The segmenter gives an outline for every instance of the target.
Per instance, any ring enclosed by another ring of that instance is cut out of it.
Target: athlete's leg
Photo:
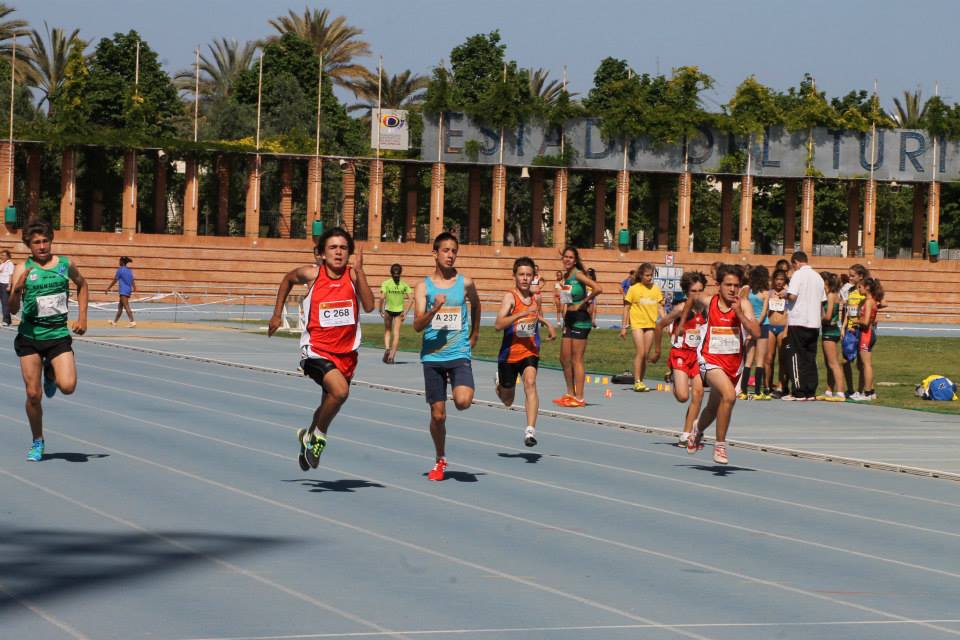
[[[858,392],[863,393],[866,388],[865,384],[866,380],[865,366],[862,352],[858,352],[857,362],[858,376],[858,383],[857,388]]]
[[[838,342],[827,340],[822,340],[822,349],[827,371],[827,383],[828,387],[834,394],[842,396],[845,395],[845,391],[844,376],[840,365],[837,350]]]
[[[523,370],[522,377],[524,386],[525,400],[525,408],[527,420],[527,426],[531,426],[535,427],[539,408],[539,401],[536,380],[538,369],[532,366],[528,366]]]
[[[390,361],[392,362],[395,357],[398,350],[401,329],[403,320],[401,315],[394,316],[396,317],[391,318],[392,322],[391,328],[392,340],[389,348],[390,350]]]
[[[33,439],[43,439],[42,419],[43,415],[41,402],[43,395],[41,384],[42,360],[39,354],[33,353],[19,358],[23,380],[25,384],[26,396],[25,407]]]
[[[874,371],[872,363],[872,352],[864,349],[859,350],[859,360],[862,364],[863,384],[863,393],[875,390],[874,381]]]
[[[691,382],[689,377],[685,371],[681,369],[673,369],[673,392],[676,400],[681,403],[685,403],[689,399]]]
[[[771,329],[766,340],[766,355],[764,360],[765,372],[765,386],[767,390],[771,390],[773,386],[774,369],[777,358],[777,337]]]
[[[391,315],[385,311],[383,316],[384,330],[383,343],[384,341],[384,350],[383,361],[386,362],[390,352],[392,341],[392,321],[393,319]]]
[[[71,351],[58,354],[49,361],[54,373],[55,380],[58,388],[63,394],[68,395],[74,393],[77,383],[77,376],[74,353]]]
[[[349,395],[349,383],[340,371],[336,369],[332,369],[324,374],[322,382],[323,394],[320,406],[315,410],[312,423],[309,430],[311,434],[314,430],[318,430],[325,435],[330,425]]]
[[[749,392],[749,384],[750,372],[753,365],[756,353],[756,344],[754,338],[750,337],[746,341],[746,353],[744,359],[744,365],[739,382],[739,387],[742,394],[745,395]]]
[[[633,329],[631,333],[635,349],[633,364],[633,370],[635,382],[642,382],[645,374],[646,367],[647,353],[652,342],[652,335],[649,342],[646,337],[646,330],[642,329]]]
[[[736,401],[736,390],[733,383],[722,369],[713,369],[707,372],[707,380],[711,387],[711,397],[707,408],[711,405],[715,406],[716,429],[716,442],[725,442],[734,405]],[[700,425],[702,430],[704,424],[702,421]],[[717,401],[713,401],[716,395]]]
[[[722,399],[722,394],[716,388],[711,388],[711,392],[706,405],[701,411],[697,420],[698,429],[702,433],[706,431],[716,418],[718,413],[718,409]],[[706,381],[712,384],[712,379],[708,377]]]
[[[431,415],[430,420],[430,433],[435,447],[435,451],[437,460],[445,457],[445,445],[446,429],[445,424],[446,416],[445,401],[432,402],[430,406]]]
[[[577,400],[584,400],[585,368],[584,357],[587,344],[586,338],[581,340],[571,340],[571,351],[573,376],[574,396]]]
[[[134,315],[131,308],[129,300],[129,296],[120,296],[120,303],[123,309],[126,313],[131,323],[134,322]]]
[[[495,389],[496,394],[503,404],[508,407],[511,406],[515,398],[515,379],[508,382],[514,386],[505,387],[498,384]],[[509,365],[504,368],[510,372],[500,373],[500,380],[505,381],[504,375],[512,375],[513,370]]]
[[[471,406],[475,391],[474,387],[463,385],[453,387],[452,394],[455,407],[460,411],[463,411],[467,409]]]
[[[765,386],[765,366],[767,354],[767,338],[760,337],[756,342],[754,363],[756,367],[755,372],[755,395],[759,396],[763,394]]]
[[[703,379],[699,376],[694,376],[691,380],[690,384],[691,388],[691,396],[690,403],[687,409],[684,426],[684,432],[689,434],[693,429],[693,425],[701,409],[704,392]]]
[[[116,313],[113,321],[113,325],[117,323],[122,315],[124,308],[122,299],[122,295],[118,301]]]
[[[565,337],[561,341],[560,358],[566,386],[566,395],[575,396],[575,384],[573,356],[573,344],[580,341]]]

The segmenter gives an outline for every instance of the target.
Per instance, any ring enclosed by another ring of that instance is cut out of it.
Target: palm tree
[[[287,16],[281,16],[268,22],[280,35],[291,33],[312,44],[316,54],[323,57],[324,73],[332,78],[335,83],[342,87],[352,90],[361,82],[374,76],[367,68],[353,62],[354,58],[368,56],[372,53],[368,43],[357,38],[363,33],[362,29],[346,24],[346,17],[339,16],[330,21],[330,13],[328,9],[321,10],[305,8],[303,15],[299,15],[291,10]]]
[[[411,70],[406,70],[392,77],[384,70],[383,82],[380,93],[381,103],[384,108],[402,109],[420,103],[424,99],[425,90],[429,83],[429,79],[425,76],[412,74]],[[376,76],[372,78],[366,78],[356,84],[353,90],[356,97],[362,101],[349,106],[348,111],[366,110],[365,117],[369,117],[370,111],[377,106],[378,90],[378,84]]]
[[[546,81],[549,75],[549,71],[541,68],[534,70],[528,70],[530,85],[530,93],[532,97],[540,99],[545,105],[552,106],[559,97],[563,89],[562,83],[557,80]]]
[[[36,28],[30,32],[30,38],[26,53],[26,57],[31,67],[31,82],[43,94],[37,106],[40,108],[46,100],[48,115],[52,114],[53,108],[52,96],[63,83],[68,59],[76,51],[83,52],[87,45],[85,41],[79,38],[79,30],[75,29],[67,36],[62,28],[50,28],[44,21],[45,38]]]
[[[904,102],[902,104],[898,98],[893,99],[895,111],[890,115],[899,128],[914,129],[922,128],[922,124],[927,110],[927,104],[922,101],[922,97],[921,90],[917,89],[915,92],[903,91]]]
[[[14,7],[10,7],[6,3],[0,2],[0,59],[10,61],[12,57],[13,41],[14,37],[21,37],[28,34],[28,22],[21,20],[8,20],[7,17],[16,10]],[[18,55],[18,74],[21,79],[29,78],[30,74],[30,69],[29,64]]]
[[[241,44],[236,40],[221,38],[208,45],[210,56],[200,55],[200,89],[201,101],[206,102],[214,101],[229,96],[235,81],[240,73],[250,68],[253,62],[254,55],[258,47],[257,43],[249,41]],[[178,89],[191,92],[195,91],[195,68],[189,68],[177,73],[174,80]]]

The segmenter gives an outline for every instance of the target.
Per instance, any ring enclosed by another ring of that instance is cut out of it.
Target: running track
[[[960,637],[960,497],[955,483],[734,449],[732,466],[715,467],[707,450],[689,457],[664,437],[552,418],[541,419],[537,449],[522,447],[520,414],[480,405],[449,418],[450,479],[440,484],[424,480],[433,458],[422,397],[355,386],[318,469],[304,474],[296,467],[294,434],[312,412],[320,394],[308,380],[78,343],[81,383],[76,396],[45,401],[49,456],[39,465],[23,462],[28,443],[19,374],[9,339],[0,366],[4,426],[0,431],[0,632],[2,638],[146,638],[164,640],[207,638],[492,638],[616,640],[629,638],[794,639],[920,639]],[[401,386],[420,386],[411,365]]]

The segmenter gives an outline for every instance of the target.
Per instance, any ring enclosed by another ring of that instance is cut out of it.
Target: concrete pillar
[[[863,232],[863,255],[868,260],[872,259],[875,255],[876,227],[876,180],[868,180],[866,184],[864,203]]]
[[[280,161],[280,192],[279,215],[279,234],[281,238],[291,238],[291,225],[293,205],[293,162],[290,158],[285,158]]]
[[[796,221],[797,199],[797,185],[798,181],[794,179],[786,179],[785,184],[784,228],[784,246],[783,251],[785,255],[790,255],[794,250],[796,239]]]
[[[312,225],[315,220],[322,220],[322,186],[323,162],[322,158],[312,157],[308,160],[306,222],[305,237],[310,238],[312,235]]]
[[[505,223],[505,204],[507,180],[506,165],[495,165],[493,168],[493,180],[491,222],[491,245],[495,247],[499,247],[503,246],[504,231]]]
[[[123,199],[121,207],[121,224],[123,232],[128,234],[137,232],[137,216],[138,200],[137,177],[137,153],[131,149],[124,152],[124,166]]]
[[[216,161],[216,167],[218,186],[218,199],[216,225],[216,234],[220,236],[225,236],[229,234],[229,215],[230,193],[231,171],[231,160],[229,156],[219,155]]]
[[[356,173],[355,166],[352,162],[348,162],[342,166],[342,190],[343,194],[342,217],[342,222],[343,226],[351,235],[355,233],[356,193]]]
[[[663,251],[669,251],[669,212],[671,192],[671,186],[669,181],[665,175],[659,175],[654,178],[656,186],[658,201],[657,231],[656,238],[658,250]]]
[[[367,237],[368,241],[378,244],[381,239],[382,229],[383,190],[384,174],[383,160],[373,160],[370,164],[370,174],[368,196],[368,206]]]
[[[753,184],[754,178],[750,175],[744,175],[741,180],[741,186],[739,214],[739,254],[753,254],[752,239],[752,215],[753,193]]]
[[[244,237],[249,238],[259,238],[260,214],[260,155],[248,155],[246,162],[247,166],[245,212]]]
[[[733,186],[734,180],[732,176],[724,176],[720,177],[721,187],[720,228],[720,249],[721,253],[729,253],[731,250],[732,236],[732,208]]]
[[[60,230],[73,230],[75,226],[76,204],[75,200],[76,192],[76,150],[68,147],[63,150],[61,158],[61,187],[60,210]]]
[[[39,216],[39,211],[41,167],[41,148],[36,145],[31,145],[28,152],[27,163],[27,206],[26,211],[28,220]]]
[[[442,163],[434,163],[432,167],[431,182],[431,194],[430,209],[429,232],[428,242],[432,243],[433,239],[443,231],[444,225],[444,198],[445,176],[445,165]]]
[[[814,235],[813,232],[814,216],[815,183],[813,178],[808,177],[803,179],[802,188],[801,211],[801,241],[800,239],[801,250],[807,253],[808,257],[812,256]]]
[[[477,166],[471,166],[468,171],[468,231],[467,240],[469,244],[480,244],[480,215],[481,193],[482,186],[481,179],[481,168]]]
[[[184,237],[196,237],[198,229],[199,195],[198,160],[194,157],[186,159],[186,167],[184,191],[183,206],[183,222],[182,229]],[[256,217],[259,218],[259,210]]]
[[[417,164],[404,164],[404,179],[406,194],[406,214],[404,230],[404,237],[406,241],[412,242],[416,242],[416,227],[418,208],[418,192],[419,188],[418,169]]]
[[[159,150],[154,157],[153,194],[153,222],[151,229],[153,233],[164,233],[166,225],[168,168],[169,164],[166,156]]]
[[[530,188],[531,186],[531,244],[535,247],[543,246],[543,219],[544,183],[544,174],[542,170],[538,169],[531,169]]]
[[[565,167],[556,170],[553,189],[554,202],[553,213],[553,246],[558,249],[562,249],[565,245],[566,241],[567,205],[568,177],[568,171]]]
[[[692,197],[692,176],[690,172],[684,172],[680,174],[678,181],[678,201],[676,250],[679,252],[686,252],[689,250]]]
[[[860,205],[861,187],[859,181],[849,181],[847,195],[848,217],[847,250],[847,257],[856,257],[859,249],[860,221]]]
[[[924,198],[925,196],[923,185],[916,182],[913,186],[913,228],[912,247],[911,254],[913,258],[921,258],[923,255],[923,246],[925,238],[924,229],[924,224],[926,215]]]
[[[622,170],[617,174],[616,193],[614,239],[615,244],[618,240],[618,231],[629,228],[629,205],[630,183],[630,174],[627,170]]]
[[[594,246],[600,248],[604,247],[604,235],[606,219],[606,200],[607,196],[608,180],[607,176],[601,173],[595,173],[594,178],[595,204],[594,211]],[[619,190],[618,197],[617,202],[619,202]]]
[[[927,233],[926,235],[927,241],[939,241],[940,194],[940,182],[932,181],[929,185],[928,192],[927,215]]]

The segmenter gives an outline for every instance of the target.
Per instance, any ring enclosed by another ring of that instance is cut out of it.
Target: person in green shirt
[[[75,265],[67,257],[53,255],[52,248],[54,233],[52,226],[47,220],[30,222],[23,230],[22,239],[32,254],[22,265],[17,266],[12,279],[15,284],[11,293],[9,302],[12,313],[22,312],[14,347],[19,360],[26,391],[26,412],[34,440],[27,457],[28,461],[42,461],[44,450],[41,393],[51,398],[58,388],[65,394],[73,394],[77,383],[77,374],[68,320],[68,304],[71,280],[76,286],[80,313],[72,328],[77,335],[83,335],[87,327],[88,290],[86,282]],[[44,379],[41,386],[41,373]]]
[[[384,321],[384,340],[385,350],[383,356],[383,362],[393,365],[398,347],[401,326],[413,303],[413,290],[405,281],[401,280],[402,266],[395,262],[390,268],[391,278],[382,282],[380,290],[379,312]]]

